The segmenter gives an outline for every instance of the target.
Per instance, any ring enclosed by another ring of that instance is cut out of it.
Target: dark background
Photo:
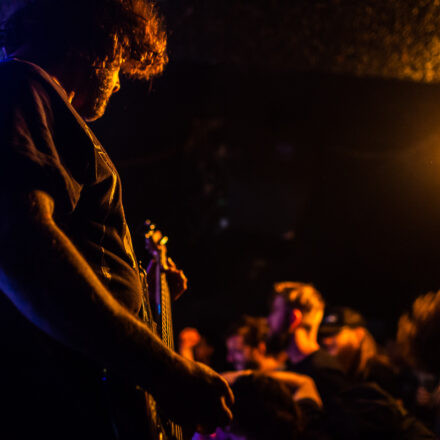
[[[176,329],[194,325],[218,344],[227,325],[243,313],[265,314],[273,281],[296,280],[313,282],[331,305],[350,305],[365,313],[379,338],[392,337],[397,318],[418,294],[440,288],[438,265],[440,252],[440,88],[437,84],[438,44],[435,23],[440,14],[433,2],[367,2],[354,6],[349,1],[239,1],[192,1],[184,2],[159,2],[168,22],[170,62],[164,74],[148,84],[123,81],[122,90],[112,100],[106,116],[92,126],[118,167],[123,182],[125,206],[138,254],[142,253],[142,236],[137,232],[146,218],[154,220],[169,237],[169,253],[190,279],[190,293],[175,304]]]

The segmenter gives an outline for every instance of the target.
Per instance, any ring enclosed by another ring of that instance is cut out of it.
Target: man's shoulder
[[[333,370],[342,373],[342,370],[337,360],[327,352],[322,349],[318,349],[309,355],[303,360],[297,364],[292,366],[292,370],[303,369],[318,369]]]
[[[37,90],[39,94],[47,94],[57,90],[57,86],[49,74],[40,67],[30,62],[13,58],[11,58],[0,61],[0,89],[3,94],[14,95],[15,92],[21,94],[31,90]]]
[[[40,77],[44,78],[44,71],[36,65],[32,63],[12,58],[7,59],[0,61],[0,79],[4,81],[9,80],[14,83],[29,80]]]

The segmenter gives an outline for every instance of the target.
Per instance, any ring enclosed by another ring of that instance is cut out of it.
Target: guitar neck
[[[170,289],[169,288],[165,273],[161,271],[160,276],[160,293],[161,301],[160,305],[161,331],[161,338],[163,342],[169,349],[174,350],[174,340],[172,320],[172,313]],[[169,423],[170,434],[172,439],[183,440],[183,435],[182,428],[178,425],[171,421]]]
[[[146,248],[151,251],[155,268],[153,273],[155,289],[150,294],[147,288],[146,297],[147,300],[152,299],[154,304],[153,308],[155,312],[156,331],[161,340],[169,349],[174,350],[174,337],[173,332],[171,298],[170,291],[165,270],[168,268],[165,241],[160,239],[166,238],[160,234],[158,242],[154,242],[154,228],[147,221],[145,225],[150,225],[150,232],[145,235],[146,239]],[[184,439],[182,428],[171,420],[162,420],[161,414],[156,411],[156,405],[152,396],[149,396],[150,406],[154,411],[157,429],[157,439],[182,440]]]
[[[172,320],[172,313],[170,293],[169,287],[166,278],[166,274],[162,272],[160,275],[161,297],[161,336],[162,340],[166,346],[172,350],[174,350],[174,340]]]

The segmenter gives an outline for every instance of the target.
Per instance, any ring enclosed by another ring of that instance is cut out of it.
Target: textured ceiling
[[[311,70],[368,76],[404,79],[426,82],[440,82],[440,0],[213,0],[157,0],[166,16],[170,33],[170,54],[173,60],[188,61],[206,64],[225,64],[242,71],[253,71],[275,73],[289,72],[293,70]],[[8,5],[30,0],[0,0],[0,14],[4,13]]]
[[[165,0],[160,2],[168,20],[170,32],[171,56],[183,60],[190,60],[205,63],[224,63],[245,71],[254,70],[262,72],[283,72],[295,70],[314,70],[366,76],[405,79],[426,82],[439,82],[440,75],[440,0],[315,0],[274,0],[194,1],[182,3],[174,0]]]

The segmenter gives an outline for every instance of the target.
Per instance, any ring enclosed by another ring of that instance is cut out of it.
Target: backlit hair
[[[437,293],[431,292],[417,298],[413,303],[411,311],[401,316],[398,326],[397,341],[403,357],[415,364],[431,370],[437,373],[440,371],[440,356],[438,350],[440,342],[440,290]]]
[[[325,303],[323,298],[319,291],[311,284],[296,282],[287,281],[283,282],[274,283],[274,293],[283,297],[292,309],[299,309],[303,314],[307,314],[310,312],[324,309]]]
[[[70,59],[84,61],[92,66],[104,68],[117,60],[122,60],[122,72],[129,76],[142,79],[147,79],[162,72],[168,60],[166,50],[166,34],[162,18],[158,13],[155,5],[150,1],[144,0],[9,0],[7,8],[0,11],[3,45],[8,55],[28,44],[39,51],[46,65],[55,64],[61,60]]]

